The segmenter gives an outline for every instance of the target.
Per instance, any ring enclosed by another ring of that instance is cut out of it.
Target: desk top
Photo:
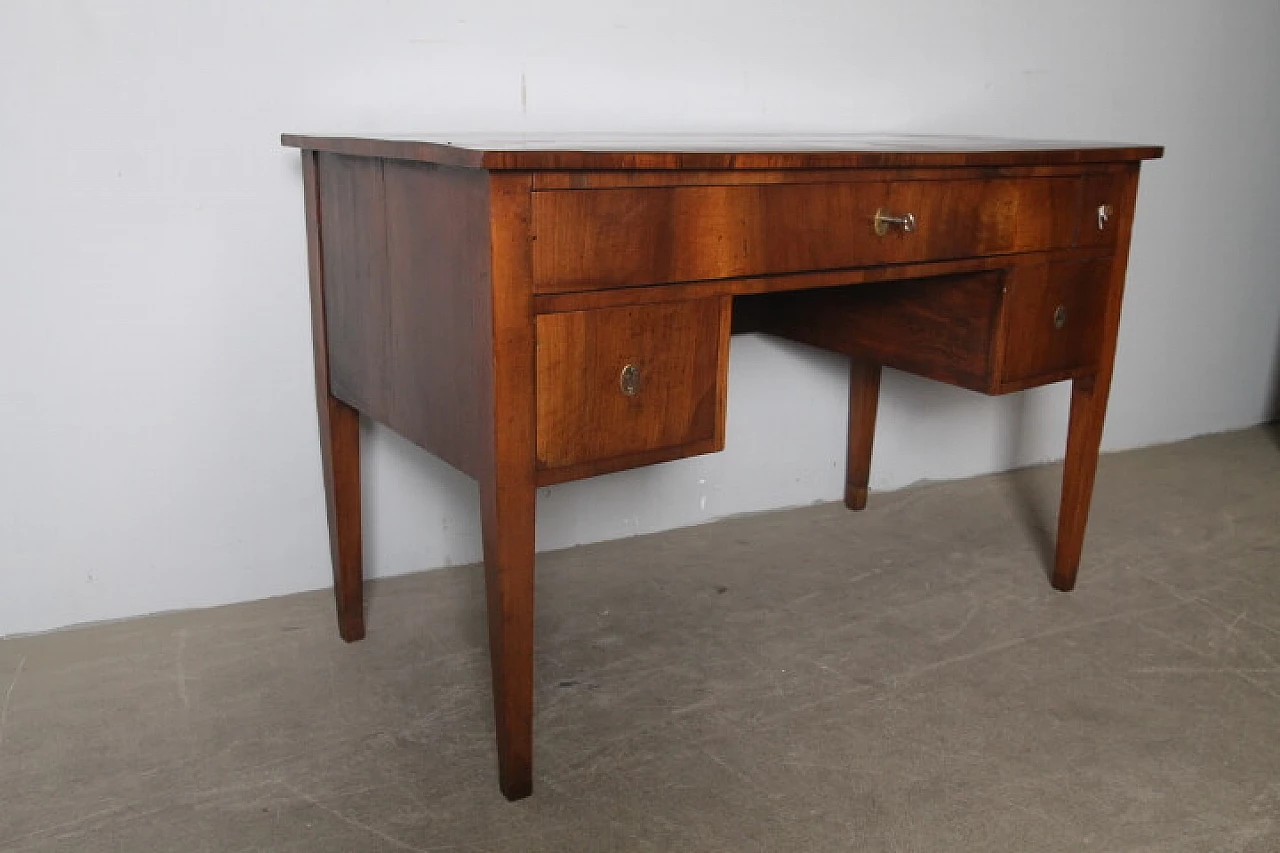
[[[282,135],[282,145],[309,150],[495,170],[726,169],[868,168],[1062,165],[1082,163],[1128,162],[1162,157],[1163,147],[1105,142],[1055,141],[955,136],[834,134],[824,135],[765,134],[532,134],[480,135],[458,134],[425,134],[350,136]]]

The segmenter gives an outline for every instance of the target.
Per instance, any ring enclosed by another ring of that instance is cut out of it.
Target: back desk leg
[[[325,488],[335,595],[340,636],[347,642],[357,641],[365,636],[362,553],[359,441],[359,415],[357,411],[328,394],[326,389],[318,389],[318,402]]]
[[[321,237],[322,224],[317,154],[304,150],[302,157],[307,238],[315,386],[335,597],[340,636],[349,643],[364,638],[363,585],[359,440],[359,412],[332,395],[325,299],[325,273]]]
[[[881,365],[854,358],[850,368],[848,440],[845,497],[845,504],[849,510],[860,510],[865,508],[868,496],[868,486],[880,384]]]

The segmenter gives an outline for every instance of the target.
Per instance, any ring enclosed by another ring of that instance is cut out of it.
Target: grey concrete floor
[[[507,804],[496,789],[479,569],[465,566],[378,583],[371,590],[368,640],[348,647],[337,639],[327,594],[317,593],[0,642],[0,851],[439,851],[448,850],[1280,851],[1280,434],[1258,429],[1103,458],[1079,589],[1065,596],[1047,585],[1044,528],[1056,499],[1057,467],[876,495],[862,515],[826,504],[544,555],[539,558],[536,791],[530,800]]]

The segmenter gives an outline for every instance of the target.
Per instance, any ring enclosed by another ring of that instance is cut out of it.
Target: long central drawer
[[[689,186],[632,188],[543,190],[533,193],[532,270],[536,292],[550,293],[995,255],[1070,247],[1086,221],[1080,176]],[[877,212],[886,217],[913,217],[912,228],[884,220],[876,227]]]

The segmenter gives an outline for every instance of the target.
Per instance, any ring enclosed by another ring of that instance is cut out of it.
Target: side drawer
[[[723,447],[731,301],[726,296],[698,300],[538,315],[536,322],[537,352],[536,360],[537,402],[536,449],[539,484],[549,484],[719,450]]]
[[[548,293],[987,256],[1071,247],[1080,228],[1081,180],[1080,176],[956,179],[557,190],[535,190],[532,203],[532,271],[536,292]],[[876,213],[914,217],[914,229],[876,228]]]
[[[1111,260],[1104,259],[1019,265],[1001,270],[765,296],[754,308],[764,331],[941,381],[990,394],[998,394],[1068,378],[1092,370],[1097,363]]]
[[[998,379],[1002,385],[1020,387],[1038,384],[1040,378],[1061,378],[1062,374],[1096,365],[1100,344],[1111,259],[1020,266],[1009,273],[1002,323],[1004,331]]]

